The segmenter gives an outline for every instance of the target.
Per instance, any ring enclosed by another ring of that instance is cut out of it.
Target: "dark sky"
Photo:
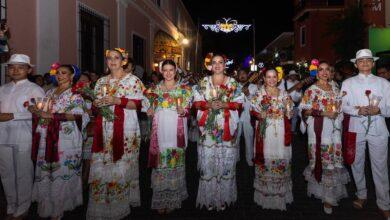
[[[198,20],[203,24],[214,24],[217,20],[229,17],[238,20],[238,23],[245,24],[252,23],[252,19],[255,19],[256,31],[256,53],[260,52],[263,48],[280,34],[280,33],[293,30],[293,24],[292,20],[293,14],[293,0],[238,0],[234,1],[212,0],[182,0],[193,19],[196,25]],[[230,58],[242,60],[247,56],[253,53],[253,35],[252,28],[248,31],[244,31],[237,33],[217,33],[205,30],[200,25],[200,31],[202,38],[202,51],[203,55],[214,51],[224,53]]]

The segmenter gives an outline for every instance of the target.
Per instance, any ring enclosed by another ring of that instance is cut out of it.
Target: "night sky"
[[[258,53],[281,33],[293,30],[293,24],[292,20],[294,8],[292,0],[262,0],[260,1],[248,0],[226,1],[220,0],[182,0],[194,21],[195,25],[200,21],[200,24],[213,24],[224,17],[235,19],[241,24],[248,24],[252,23],[252,19],[255,19],[256,29],[256,53]],[[228,58],[232,58],[240,62],[246,57],[253,53],[253,35],[252,28],[248,31],[244,31],[237,33],[232,33],[226,34],[222,32],[216,33],[209,30],[205,30],[200,25],[200,33],[202,37],[202,58],[209,52],[218,52],[226,54]]]

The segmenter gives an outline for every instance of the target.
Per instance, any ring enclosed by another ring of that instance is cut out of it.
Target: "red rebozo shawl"
[[[113,137],[112,141],[113,153],[113,161],[115,162],[121,159],[124,153],[124,124],[125,116],[124,111],[129,101],[133,102],[136,106],[136,111],[140,111],[142,107],[142,100],[138,99],[133,99],[121,98],[121,105],[115,105],[114,109],[114,113],[115,117],[113,124]],[[95,123],[95,127],[93,143],[92,148],[92,153],[102,152],[104,148],[103,137],[103,118],[101,114],[99,114],[96,119]]]
[[[229,123],[230,123],[230,110],[234,110],[241,111],[242,109],[242,105],[241,103],[233,102],[229,102],[227,103],[228,107],[229,108],[223,109],[224,117],[224,128],[222,140],[224,141],[228,141],[232,140],[233,137],[231,135]],[[208,117],[209,111],[207,107],[207,102],[205,101],[198,101],[194,102],[193,107],[202,111],[202,115],[197,125],[201,127],[205,126]]]
[[[262,124],[262,123],[266,123],[266,120],[262,118],[259,119],[259,113],[255,111],[251,111],[250,113],[253,117],[254,118],[259,121],[257,126],[256,128],[255,135],[256,141],[255,146],[256,152],[253,160],[256,164],[260,165],[264,164],[264,138],[261,133],[260,128]],[[292,140],[291,123],[289,119],[285,116],[284,117],[284,145],[287,147],[291,145]]]
[[[316,137],[315,152],[315,166],[313,171],[315,179],[318,181],[316,182],[321,182],[322,176],[322,167],[321,152],[321,148],[323,124],[324,117],[321,114],[322,111],[318,110],[312,110],[312,115],[314,118],[314,132]]]
[[[45,157],[45,161],[49,163],[59,162],[58,146],[60,127],[60,122],[67,121],[65,113],[53,113],[53,119],[50,119],[47,128],[46,140]],[[37,160],[38,151],[39,147],[40,139],[41,138],[40,133],[36,132],[40,118],[37,115],[33,114],[32,123],[32,136],[33,134],[32,143],[32,160],[35,161]],[[81,133],[82,130],[82,115],[74,115],[77,127]]]
[[[349,129],[350,117],[352,117],[348,114],[344,113],[343,126],[343,133],[342,138],[343,148],[343,157],[344,161],[347,165],[351,165],[354,161],[355,160],[356,146],[356,133],[354,132],[350,132]]]

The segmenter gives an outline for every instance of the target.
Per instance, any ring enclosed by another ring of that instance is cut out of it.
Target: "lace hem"
[[[38,214],[42,217],[58,217],[63,215],[64,211],[69,211],[83,204],[82,190],[81,177],[74,175],[70,179],[66,180],[56,179],[52,181],[47,178],[42,179],[40,182],[35,182],[33,186],[32,195],[32,201],[38,202]]]
[[[186,185],[185,174],[185,168],[183,167],[179,167],[175,169],[153,169],[151,179],[151,186],[154,190],[158,191],[171,190],[171,191],[179,189]]]
[[[293,197],[291,189],[285,194],[283,195],[275,195],[263,194],[262,192],[255,190],[254,195],[254,202],[260,206],[264,209],[276,209],[284,211],[287,210],[286,205],[292,203],[293,201]]]
[[[204,205],[206,208],[213,207],[218,211],[222,210],[222,206],[230,205],[237,200],[237,190],[236,181],[235,177],[231,179],[226,180],[222,179],[218,180],[215,177],[209,180],[204,180],[200,179],[199,184],[198,193],[196,202],[196,206],[202,208]]]
[[[122,219],[130,214],[130,208],[128,203],[126,202],[118,202],[109,204],[105,203],[96,203],[90,199],[88,205],[88,207],[86,215],[86,219],[91,220],[118,220]]]
[[[305,179],[308,181],[307,194],[309,197],[313,195],[315,198],[320,199],[324,202],[331,204],[333,206],[338,206],[338,201],[344,198],[349,197],[345,186],[350,180],[348,171],[344,168],[339,168],[332,170],[324,170],[323,173],[321,183],[317,182],[313,175],[310,167],[307,167],[304,172]]]
[[[38,215],[43,218],[54,217],[58,217],[63,216],[64,211],[70,211],[83,204],[83,200],[82,193],[81,191],[78,193],[74,193],[78,195],[74,197],[62,198],[61,200],[57,199],[58,200],[53,200],[48,197],[43,197],[41,196],[37,197],[37,195],[33,196],[33,200],[31,201],[35,201],[38,202]]]
[[[184,201],[188,196],[188,194],[185,186],[180,189],[173,191],[159,191],[153,190],[152,204],[151,207],[153,209],[180,209],[181,207],[182,201]]]

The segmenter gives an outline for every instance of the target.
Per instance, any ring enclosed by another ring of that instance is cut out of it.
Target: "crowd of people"
[[[34,76],[35,84],[27,80],[33,67],[27,55],[13,54],[7,64],[10,82],[0,87],[0,175],[7,201],[7,219],[25,219],[32,202],[37,202],[39,216],[61,219],[65,211],[72,210],[83,204],[83,192],[88,191],[87,219],[121,219],[130,214],[131,207],[140,206],[139,155],[142,137],[149,142],[148,167],[152,170],[151,177],[152,197],[151,208],[162,215],[181,208],[182,203],[188,196],[186,184],[185,153],[189,141],[197,143],[199,184],[196,202],[197,208],[221,211],[237,201],[236,164],[239,159],[240,138],[244,137],[246,162],[254,168],[254,203],[265,209],[285,210],[293,201],[293,184],[291,176],[292,156],[292,141],[297,132],[307,133],[309,163],[303,173],[307,183],[307,195],[321,199],[325,214],[332,214],[332,209],[342,199],[348,197],[346,186],[351,178],[345,166],[351,166],[357,191],[353,206],[358,209],[364,209],[367,199],[367,192],[365,178],[365,149],[368,144],[378,207],[385,218],[390,219],[390,206],[387,156],[389,133],[386,126],[385,118],[390,116],[390,94],[389,71],[386,66],[377,68],[377,76],[373,74],[376,58],[368,49],[359,50],[351,61],[358,73],[342,81],[331,64],[325,61],[312,62],[317,71],[311,77],[301,80],[299,74],[292,68],[285,78],[282,69],[270,67],[259,73],[250,74],[244,69],[239,70],[235,77],[226,74],[226,58],[220,54],[213,54],[210,74],[202,77],[195,73],[186,78],[179,74],[177,64],[171,60],[161,62],[160,73],[153,73],[147,87],[133,72],[135,66],[125,49],[115,48],[105,52],[107,73],[99,78],[95,73],[82,73],[76,65],[54,63],[49,73],[42,76]]]

